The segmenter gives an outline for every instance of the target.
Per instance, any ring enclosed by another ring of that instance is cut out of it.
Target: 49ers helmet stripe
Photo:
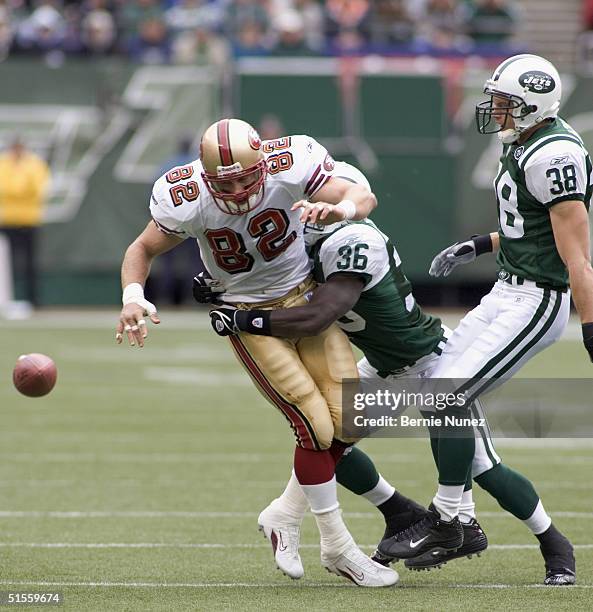
[[[267,173],[266,159],[261,146],[261,139],[253,127],[244,121],[232,118],[219,120],[207,128],[202,137],[200,145],[200,159],[203,169],[202,178],[217,207],[227,214],[236,215],[246,214],[262,203],[264,194],[264,184]]]
[[[222,166],[231,166],[234,162],[230,145],[229,124],[229,119],[222,119],[217,126],[217,132],[219,152]]]
[[[282,412],[289,422],[297,440],[297,444],[304,449],[317,450],[321,448],[314,433],[314,429],[305,416],[298,408],[297,406],[289,402],[284,398],[274,389],[261,370],[245,346],[241,341],[239,336],[229,336],[233,349],[255,383],[261,391],[269,400],[273,404]]]

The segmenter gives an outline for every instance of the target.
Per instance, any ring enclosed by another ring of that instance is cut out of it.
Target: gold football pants
[[[356,363],[347,336],[333,323],[329,328],[317,336],[291,339],[254,335],[243,332],[235,336],[229,336],[234,352],[264,397],[284,414],[295,434],[298,446],[308,449],[322,450],[330,447],[333,438],[341,439],[342,407],[342,396],[341,383],[344,378],[358,378]],[[288,308],[307,304],[305,294],[315,288],[315,283],[308,278],[284,297],[271,302],[235,304],[239,308],[247,309],[258,308],[269,309]]]

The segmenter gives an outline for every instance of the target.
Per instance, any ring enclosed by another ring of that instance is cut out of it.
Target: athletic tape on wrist
[[[356,205],[353,201],[349,200],[343,200],[336,206],[341,209],[345,214],[347,220],[353,219],[356,214]]]
[[[142,285],[138,283],[130,283],[124,288],[122,296],[122,301],[123,305],[129,304],[139,298],[144,300],[144,293]]]

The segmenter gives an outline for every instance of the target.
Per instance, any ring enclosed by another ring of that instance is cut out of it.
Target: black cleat
[[[540,549],[545,562],[546,576],[544,580],[544,585],[555,586],[569,586],[576,583],[576,564],[573,547],[569,540],[552,524],[546,532],[537,536],[540,541]]]
[[[409,528],[412,525],[420,521],[428,515],[427,509],[420,505],[412,502],[407,510],[390,516],[385,518],[386,527],[381,541],[386,540]],[[394,559],[391,557],[386,557],[377,550],[371,555],[372,560],[385,566],[389,565]]]
[[[444,564],[455,559],[466,557],[471,558],[474,554],[478,556],[488,547],[488,541],[486,535],[476,520],[472,519],[468,524],[462,523],[463,535],[463,545],[455,551],[451,551],[436,555],[431,552],[412,558],[406,559],[405,565],[408,569],[420,571],[426,569],[439,568]]]
[[[436,508],[431,503],[426,517],[415,523],[405,530],[387,539],[382,540],[378,547],[378,554],[387,559],[408,559],[429,553],[438,556],[444,553],[455,551],[463,545],[463,529],[457,516],[450,522],[442,520]]]

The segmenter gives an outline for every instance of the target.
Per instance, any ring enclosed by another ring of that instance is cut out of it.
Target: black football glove
[[[242,310],[227,306],[222,306],[210,311],[211,324],[215,332],[220,336],[226,336],[236,334],[242,331],[255,335],[271,335],[271,310]]]
[[[583,341],[585,348],[589,354],[591,360],[593,363],[593,321],[588,323],[582,324],[582,331]]]
[[[226,306],[223,306],[210,311],[211,324],[214,331],[220,336],[227,336],[236,334],[240,331],[236,323],[236,316],[240,311],[235,308]]]
[[[193,278],[193,284],[192,288],[194,299],[199,303],[207,303],[222,304],[221,297],[225,290],[220,281],[210,277],[207,272],[202,272]]]

